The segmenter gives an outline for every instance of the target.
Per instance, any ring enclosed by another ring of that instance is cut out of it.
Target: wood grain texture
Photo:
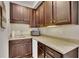
[[[13,40],[9,41],[9,57],[12,58],[19,58],[22,57],[20,58],[27,56],[27,58],[30,54],[32,58],[32,40],[30,39],[23,39],[21,40]]]
[[[9,18],[11,18],[10,22],[13,23],[21,23],[30,24],[30,20],[32,19],[32,9],[30,8],[24,7],[17,4],[11,3],[10,2],[11,7],[10,5],[10,13],[11,17]]]

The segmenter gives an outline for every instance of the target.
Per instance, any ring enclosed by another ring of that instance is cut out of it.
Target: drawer
[[[10,40],[9,42],[10,44],[14,44],[25,43],[30,43],[28,44],[32,43],[32,39],[22,39],[18,40]]]
[[[61,58],[62,54],[61,54],[54,50],[48,47],[46,47],[46,53],[47,53],[53,57],[56,58]]]
[[[45,58],[54,58],[54,57],[47,53],[46,52]]]
[[[44,50],[42,50],[39,46],[38,48],[38,58],[44,58]]]

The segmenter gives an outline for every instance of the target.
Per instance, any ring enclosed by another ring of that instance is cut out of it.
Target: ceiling
[[[43,1],[12,1],[10,2],[15,3],[23,6],[32,8],[36,9],[42,2]]]

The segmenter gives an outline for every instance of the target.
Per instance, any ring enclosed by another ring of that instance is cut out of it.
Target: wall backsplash
[[[79,35],[79,25],[59,25],[61,26],[54,27],[50,27],[40,28],[40,30],[41,34],[50,36],[61,37],[74,38],[72,39],[77,38],[79,37],[78,33]]]
[[[25,35],[30,34],[31,29],[28,24],[16,24],[12,23],[14,24],[11,23],[11,34],[14,35],[18,35],[16,36],[21,35]]]

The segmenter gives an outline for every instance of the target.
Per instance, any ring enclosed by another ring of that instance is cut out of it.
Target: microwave
[[[40,30],[38,28],[34,28],[33,30],[32,28],[31,35],[32,36],[40,36]]]

